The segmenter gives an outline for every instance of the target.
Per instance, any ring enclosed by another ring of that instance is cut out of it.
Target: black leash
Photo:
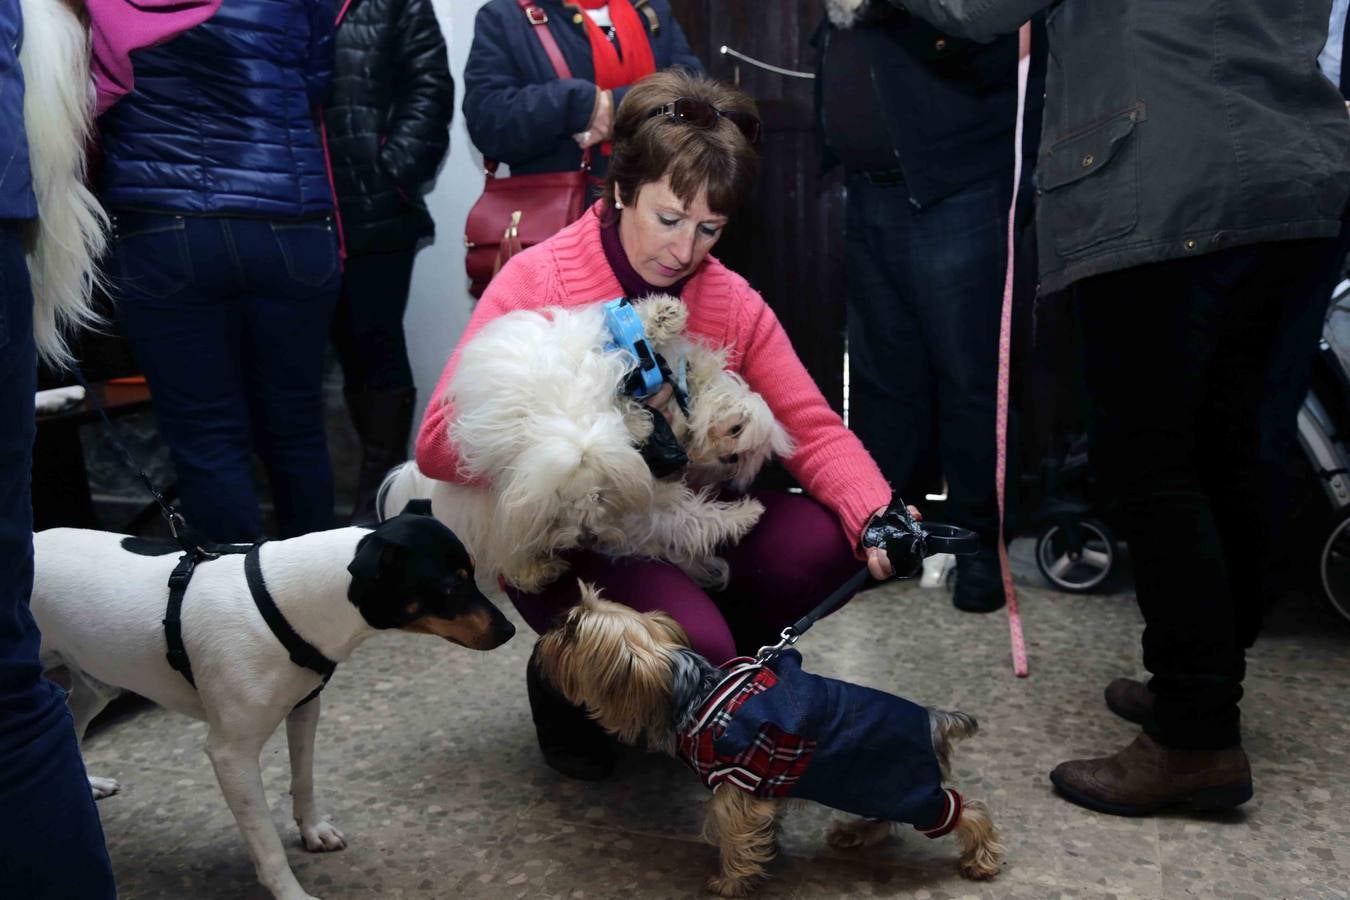
[[[126,468],[137,475],[139,479],[156,504],[167,523],[172,536],[186,554],[199,555],[201,559],[215,558],[216,554],[206,550],[198,541],[193,540],[184,518],[156,488],[153,482],[122,440],[118,430],[107,413],[104,405],[89,385],[78,365],[71,368],[76,380],[85,390],[85,394],[103,421],[108,442],[119,453]]]
[[[937,553],[969,555],[978,551],[978,534],[967,529],[938,523],[921,526],[910,516],[902,501],[897,497],[900,513],[895,513],[896,503],[864,531],[864,546],[881,546],[885,551],[898,580],[913,577],[921,568],[923,559]],[[769,661],[791,646],[819,620],[859,590],[870,577],[869,569],[864,565],[804,616],[783,630],[777,643],[760,648],[756,657],[761,663]]]

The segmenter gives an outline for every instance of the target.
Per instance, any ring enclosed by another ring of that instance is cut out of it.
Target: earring
[[[614,204],[614,208],[620,210],[624,208],[622,201],[616,198]]]

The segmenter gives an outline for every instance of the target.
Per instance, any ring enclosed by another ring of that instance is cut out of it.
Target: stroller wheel
[[[1041,534],[1036,544],[1036,558],[1040,572],[1059,590],[1071,593],[1085,593],[1097,588],[1108,578],[1115,564],[1117,551],[1114,537],[1106,526],[1100,521],[1088,519],[1069,525],[1052,525]]]
[[[1320,571],[1323,589],[1328,600],[1341,616],[1350,621],[1350,516],[1343,516],[1328,537],[1323,547],[1320,564]]]

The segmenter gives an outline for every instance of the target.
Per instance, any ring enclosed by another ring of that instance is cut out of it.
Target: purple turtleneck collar
[[[600,232],[603,250],[607,261],[620,284],[625,296],[634,300],[655,294],[666,294],[678,297],[684,286],[692,275],[686,276],[668,287],[659,287],[650,284],[637,272],[630,262],[620,240],[619,229],[620,211],[612,210],[606,214],[602,212]]]

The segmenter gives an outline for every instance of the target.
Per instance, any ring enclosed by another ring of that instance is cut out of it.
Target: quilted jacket
[[[217,13],[206,22],[157,47],[138,52],[134,58],[135,89],[99,120],[104,162],[101,196],[109,208],[180,212],[185,214],[301,218],[325,215],[332,211],[332,194],[314,111],[325,97],[330,82],[335,9],[324,0],[223,0]]]
[[[447,63],[447,49],[430,0],[353,0],[343,11],[337,30],[332,93],[324,108],[334,179],[348,253],[406,250],[435,231],[421,194],[425,185],[432,180],[449,146],[449,126],[453,114],[454,84]]]

